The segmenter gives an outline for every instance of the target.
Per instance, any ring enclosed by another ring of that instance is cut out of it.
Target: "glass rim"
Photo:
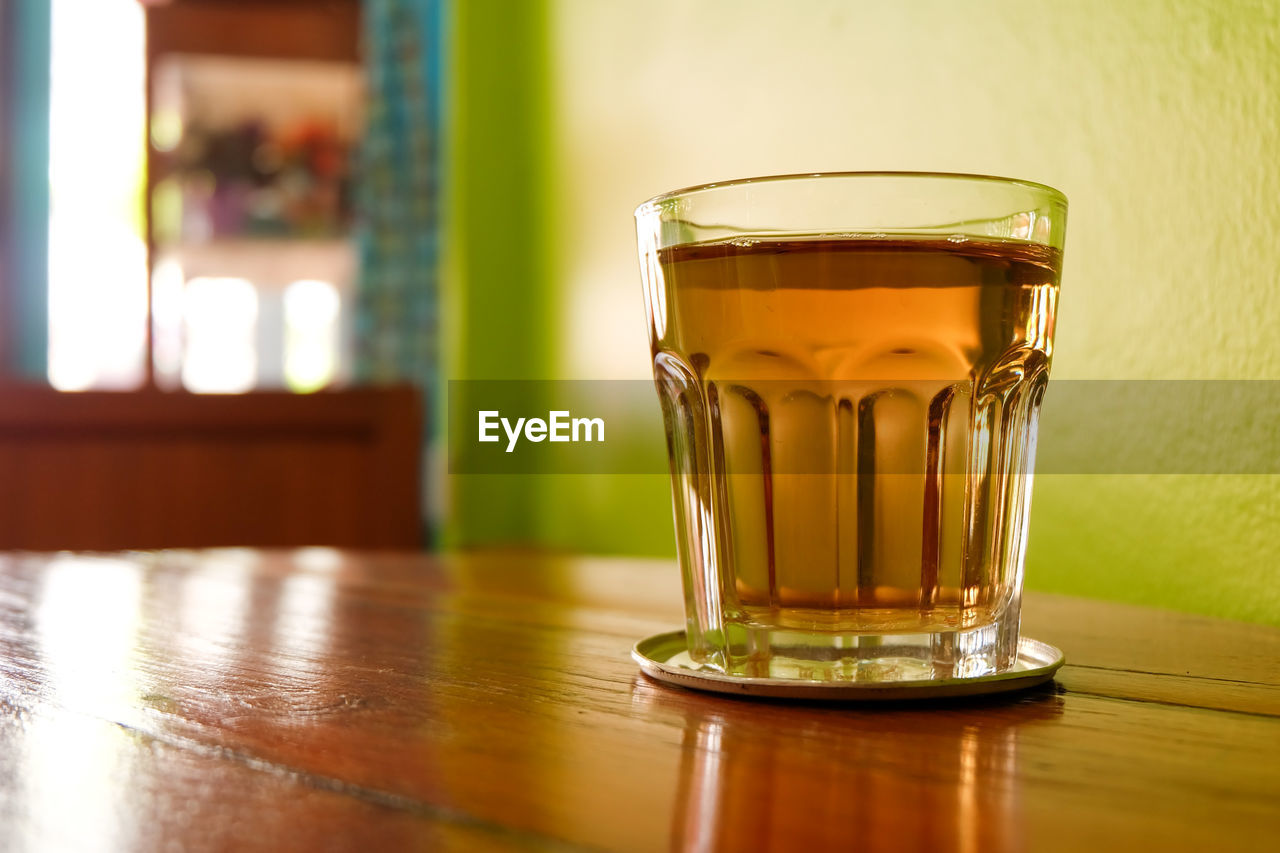
[[[652,213],[665,203],[678,198],[709,190],[734,188],[747,185],[827,178],[907,178],[952,179],[1022,187],[1046,195],[1051,202],[1057,202],[1064,206],[1068,204],[1066,194],[1051,186],[1035,181],[977,173],[898,170],[877,170],[859,171],[855,170],[767,175],[698,184],[659,194],[639,204],[633,213],[637,218]]]

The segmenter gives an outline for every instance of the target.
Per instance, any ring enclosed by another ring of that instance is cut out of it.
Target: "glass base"
[[[895,634],[803,631],[748,623],[728,623],[719,644],[716,636],[705,636],[702,644],[690,643],[690,657],[697,663],[725,675],[830,682],[897,682],[981,677],[1009,671],[1016,665],[1018,653],[1018,619],[1007,618],[974,628]]]

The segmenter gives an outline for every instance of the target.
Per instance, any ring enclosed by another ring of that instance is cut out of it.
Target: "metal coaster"
[[[1013,668],[1001,673],[967,678],[929,679],[878,682],[830,681],[734,676],[703,668],[690,659],[683,630],[651,636],[638,642],[630,654],[646,675],[663,682],[694,689],[743,696],[791,699],[841,701],[903,701],[992,694],[1029,688],[1049,681],[1064,662],[1063,653],[1054,646],[1026,637],[1019,639],[1018,659]]]

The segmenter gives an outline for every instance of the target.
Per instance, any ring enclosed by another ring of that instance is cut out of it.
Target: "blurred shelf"
[[[178,263],[186,279],[204,276],[245,278],[259,287],[285,286],[299,279],[316,279],[330,282],[340,290],[346,289],[354,279],[356,264],[356,248],[354,240],[345,238],[312,239],[300,238],[237,238],[161,245],[156,249],[156,267],[169,262]]]

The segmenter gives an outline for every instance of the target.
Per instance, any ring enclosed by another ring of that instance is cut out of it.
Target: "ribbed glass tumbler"
[[[703,666],[731,674],[817,680],[885,681],[980,676],[1011,668],[1016,658],[1038,412],[1050,370],[1067,200],[1051,187],[985,176],[915,173],[837,173],[762,178],[701,186],[656,197],[637,208],[638,238],[655,378],[666,426],[690,655]]]

